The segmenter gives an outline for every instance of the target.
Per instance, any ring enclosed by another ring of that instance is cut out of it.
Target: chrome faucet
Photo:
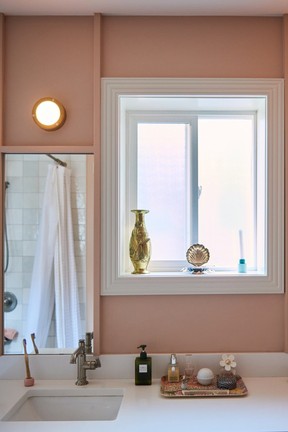
[[[89,346],[85,345],[85,340],[80,338],[79,342],[79,346],[71,356],[70,361],[71,364],[77,364],[77,379],[75,384],[80,386],[88,384],[86,373],[87,370],[93,370],[97,368],[101,367],[101,365],[99,357],[95,357],[91,360],[86,360],[86,354],[91,354],[91,350]],[[90,333],[86,335],[86,341],[92,339],[93,335]]]

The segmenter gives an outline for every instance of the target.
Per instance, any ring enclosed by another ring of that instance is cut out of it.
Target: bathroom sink
[[[24,395],[2,419],[2,421],[104,421],[115,420],[118,414],[123,396],[123,389],[115,389],[103,388],[99,389],[87,388],[76,388],[74,389],[31,389]]]

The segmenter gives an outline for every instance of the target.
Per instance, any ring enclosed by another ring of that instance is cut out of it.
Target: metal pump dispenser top
[[[145,350],[145,349],[147,345],[141,344],[143,345],[141,345],[136,348],[140,349],[141,348],[142,350],[140,354],[140,358],[142,359],[146,359],[147,358],[147,354]]]
[[[172,365],[176,365],[177,363],[177,358],[175,354],[171,354],[170,363]]]

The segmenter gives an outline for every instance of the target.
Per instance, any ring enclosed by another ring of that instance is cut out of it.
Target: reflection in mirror
[[[47,155],[15,154],[5,156],[5,196],[4,243],[4,354],[23,353],[22,340],[26,338],[29,351],[34,352],[32,333],[35,337],[35,343],[41,353],[70,351],[78,345],[78,339],[84,336],[86,329],[85,314],[86,292],[86,233],[87,219],[86,204],[87,186],[86,175],[87,163],[90,156],[80,155],[56,155],[59,160],[67,164],[67,168]]]

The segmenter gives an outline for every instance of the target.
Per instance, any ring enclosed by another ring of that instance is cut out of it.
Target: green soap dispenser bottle
[[[141,347],[141,352],[139,357],[136,357],[135,362],[135,385],[151,385],[152,381],[152,361],[151,357],[148,357],[146,351],[145,352],[146,345],[141,345],[136,348],[140,349]]]

